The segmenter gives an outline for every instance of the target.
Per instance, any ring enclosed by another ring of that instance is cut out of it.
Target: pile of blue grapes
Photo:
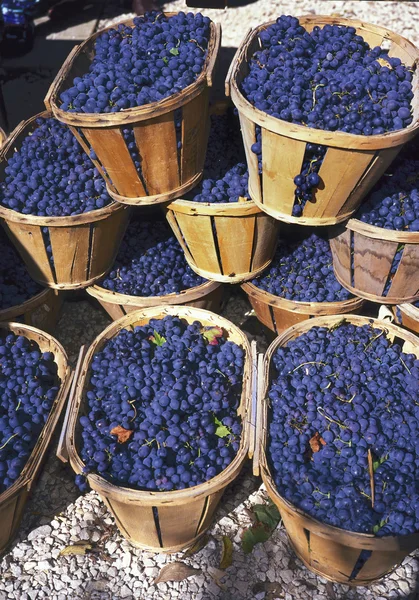
[[[101,113],[118,112],[122,110],[144,105],[161,100],[171,95],[178,93],[194,82],[202,71],[205,62],[210,34],[210,19],[199,14],[179,12],[176,16],[166,17],[159,11],[146,12],[144,16],[135,18],[132,27],[121,24],[100,34],[95,41],[94,58],[87,73],[73,79],[73,86],[61,93],[60,98],[62,102],[61,109],[70,112]]]
[[[411,101],[413,97],[412,84],[413,70],[402,64],[399,58],[389,57],[388,51],[379,47],[371,48],[356,32],[355,28],[335,25],[317,26],[309,33],[299,23],[297,18],[283,15],[258,35],[263,48],[253,55],[249,62],[249,74],[244,78],[241,88],[246,98],[259,109],[281,120],[329,131],[337,130],[360,135],[374,135],[405,128],[412,122]]]
[[[112,201],[106,190],[105,182],[67,126],[52,118],[37,118],[36,129],[24,138],[20,147],[9,159],[5,171],[5,178],[0,184],[0,203],[6,207],[23,214],[41,216],[69,216],[91,211],[104,207]]]
[[[182,489],[198,485],[214,477],[227,467],[236,455],[240,444],[241,422],[236,413],[240,402],[245,355],[242,348],[225,338],[225,332],[219,328],[206,328],[196,321],[190,325],[177,317],[167,316],[162,319],[152,319],[147,325],[135,327],[134,331],[123,330],[106,344],[94,357],[91,367],[92,373],[87,399],[86,414],[79,419],[82,430],[81,456],[85,464],[84,473],[95,472],[115,484],[137,489],[165,491]],[[88,488],[85,475],[78,475],[76,481],[82,491]]]
[[[354,217],[371,225],[387,229],[399,231],[419,231],[419,160],[408,156],[405,154],[393,163],[368,196]]]
[[[0,385],[1,392],[0,415],[0,494],[9,488],[18,478],[30,455],[39,437],[41,431],[49,415],[51,408],[59,390],[57,372],[57,366],[54,360],[54,355],[50,352],[42,353],[37,343],[26,338],[12,333],[8,333],[0,339],[1,372]]]
[[[270,414],[268,452],[271,468],[279,493],[293,504],[321,522],[356,532],[374,533],[378,536],[408,534],[419,530],[419,495],[415,471],[419,465],[419,361],[415,355],[404,353],[398,343],[389,340],[384,329],[378,329],[369,324],[356,326],[343,320],[332,328],[314,327],[275,352],[273,359],[275,372],[268,394],[271,407]],[[372,452],[375,490],[375,502],[372,508],[371,483],[368,467],[368,449]]]
[[[0,230],[0,310],[2,310],[19,305],[41,292],[43,288],[31,278],[22,260],[2,230]]]
[[[411,105],[413,70],[402,64],[399,58],[388,56],[388,51],[379,47],[371,48],[356,32],[355,28],[335,25],[317,26],[309,33],[299,23],[296,17],[282,16],[259,34],[262,47],[249,61],[249,73],[242,82],[241,89],[246,99],[259,109],[281,120],[322,130],[339,131],[360,135],[377,135],[407,127],[413,120]],[[312,199],[313,192],[321,182],[319,171],[327,149],[325,146],[308,143],[301,171],[294,179],[296,187],[292,216],[298,217],[302,215],[305,204]],[[252,146],[252,151],[258,155],[260,172],[262,161],[262,148],[260,130],[257,126],[256,141]]]
[[[242,139],[238,119],[228,110],[227,114],[221,115],[215,114],[211,116],[211,124],[207,152],[202,182],[186,195],[185,199],[197,202],[217,203],[238,202],[239,198],[243,200],[249,200],[248,185],[248,173]]]
[[[130,223],[111,271],[100,284],[105,288],[112,291],[128,295],[141,296],[160,296],[175,293],[203,284],[206,280],[194,273],[187,263],[182,249],[168,225],[162,221],[137,221]]]
[[[347,300],[353,296],[339,284],[334,274],[332,263],[332,257],[329,242],[320,235],[313,233],[303,240],[287,244],[283,242],[279,244],[271,265],[259,276],[250,282],[255,286],[274,295],[294,301],[311,302],[335,302]]]

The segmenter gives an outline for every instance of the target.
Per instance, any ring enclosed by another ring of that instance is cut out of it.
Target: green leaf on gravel
[[[183,557],[188,557],[193,555],[197,553],[205,547],[209,540],[209,536],[205,535],[201,537],[191,546],[183,553]]]
[[[257,543],[264,542],[268,540],[273,532],[279,524],[281,520],[280,514],[275,504],[271,501],[267,504],[257,504],[252,507],[252,511],[256,518],[256,523],[242,533],[242,548],[245,554],[251,553],[254,547]]]
[[[252,507],[258,521],[264,524],[273,530],[277,527],[281,519],[279,511],[275,504],[258,504]]]
[[[75,544],[64,547],[60,552],[61,557],[62,556],[69,555],[67,556],[76,555],[82,555],[86,554],[87,551],[92,549],[92,545],[90,543],[86,542],[80,542]]]
[[[219,567],[221,569],[226,569],[231,566],[232,562],[233,550],[233,544],[228,536],[224,535],[222,539],[223,545],[223,550],[221,559]]]
[[[262,543],[267,541],[270,537],[272,532],[271,529],[262,523],[257,523],[257,524],[244,531],[242,535],[242,549],[245,554],[250,554],[253,550],[254,546],[258,543]]]

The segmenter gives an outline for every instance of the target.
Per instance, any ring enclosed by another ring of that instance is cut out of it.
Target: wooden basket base
[[[199,539],[203,537],[207,530],[205,530],[195,537],[188,543],[169,547],[157,547],[151,546],[137,542],[130,537],[126,535],[123,531],[120,531],[121,535],[134,547],[147,552],[157,554],[171,554],[183,551],[195,544]]]
[[[263,265],[259,268],[250,272],[236,275],[234,274],[230,276],[219,273],[215,273],[211,271],[208,271],[198,268],[195,263],[192,262],[186,254],[185,256],[186,260],[193,271],[199,275],[209,280],[216,281],[223,283],[228,283],[232,284],[239,283],[246,281],[255,277],[264,271],[269,265],[273,261],[270,259]]]
[[[120,196],[107,185],[107,192],[114,200],[123,204],[140,206],[144,206],[167,203],[167,202],[178,199],[194,188],[198,184],[202,177],[204,171],[202,171],[196,175],[185,184],[169,192],[151,196],[131,197]]]
[[[283,222],[307,226],[330,226],[338,224],[348,220],[353,214],[353,212],[344,214],[337,217],[305,217],[303,216],[299,217],[291,216],[278,210],[275,210],[265,204],[258,201],[256,197],[249,188],[249,193],[252,199],[255,203],[262,211],[276,219]]]
[[[334,269],[335,276],[339,283],[346,289],[356,296],[363,298],[372,302],[383,304],[388,304],[392,305],[399,304],[416,302],[419,298],[419,294],[405,298],[386,296],[379,296],[372,294],[363,291],[353,287],[346,282],[342,280],[339,276],[336,270]]]

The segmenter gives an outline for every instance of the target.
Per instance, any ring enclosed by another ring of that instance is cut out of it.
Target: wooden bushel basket
[[[194,187],[202,176],[209,130],[208,106],[209,102],[209,89],[212,84],[212,75],[221,42],[221,27],[211,22],[211,32],[205,64],[196,81],[180,92],[160,101],[114,113],[98,113],[68,112],[60,109],[59,95],[71,86],[74,78],[87,72],[94,56],[95,39],[114,25],[94,34],[81,44],[73,49],[57,75],[45,99],[45,107],[52,110],[56,118],[69,126],[87,153],[93,149],[98,159],[93,161],[106,181],[109,194],[116,200],[123,203],[139,205],[162,203],[179,197]],[[142,178],[137,172],[122,132],[126,126],[132,127],[141,161]],[[178,153],[175,114],[177,110],[181,110],[181,151]],[[118,24],[133,26],[133,18]],[[177,13],[165,13],[167,17]]]
[[[32,278],[43,286],[58,289],[76,289],[86,287],[104,275],[111,267],[113,263],[128,222],[129,208],[113,201],[112,203],[103,208],[73,216],[50,217],[46,216],[26,215],[0,205],[0,218],[7,234],[23,259]],[[48,118],[52,116],[50,112],[42,112],[28,120],[20,123],[12,133],[6,143],[0,150],[0,179],[4,180],[4,172],[7,160],[21,144],[22,140],[37,128],[36,121],[38,117]],[[48,238],[52,248],[52,261],[47,252]],[[45,227],[48,231],[47,236],[42,232]]]
[[[149,307],[171,305],[185,305],[197,308],[202,308],[213,312],[218,313],[221,307],[221,302],[223,294],[223,285],[216,282],[206,282],[198,286],[176,293],[159,296],[141,297],[114,292],[98,285],[88,287],[86,291],[99,302],[113,320],[116,320],[136,310]]]
[[[276,350],[316,326],[323,327],[330,327],[342,320],[339,316],[329,316],[316,318],[292,327],[280,334],[268,348],[264,361],[260,360],[260,364],[258,388],[259,392],[257,414],[254,462],[254,473],[261,476],[269,496],[279,508],[288,536],[297,555],[310,570],[332,581],[354,586],[371,584],[396,568],[409,553],[419,547],[419,533],[401,536],[387,536],[380,538],[373,535],[352,532],[320,522],[279,495],[270,470],[266,450],[268,434],[268,405],[267,394],[272,375],[272,358]],[[419,341],[416,336],[386,321],[353,315],[349,315],[344,318],[349,322],[359,326],[367,324],[383,329],[406,344],[405,351],[415,353],[419,358]],[[362,550],[372,551],[372,553],[356,576],[351,579],[351,575]]]
[[[48,334],[32,327],[15,323],[0,323],[0,331],[9,331],[37,342],[43,352],[53,352],[58,366],[58,376],[61,382],[58,394],[53,404],[48,418],[42,430],[39,438],[29,458],[18,479],[5,491],[0,496],[0,516],[1,520],[0,535],[0,555],[12,541],[17,532],[21,521],[28,496],[34,485],[40,470],[44,456],[59,418],[66,399],[71,379],[71,372],[67,362],[67,356],[61,345],[52,337]]]
[[[167,206],[166,218],[184,251],[187,262],[194,271],[206,279],[227,283],[238,283],[251,278],[262,272],[272,261],[277,244],[279,223],[263,212],[251,201],[232,203],[221,203],[213,204],[181,200],[176,200]]]
[[[10,321],[9,322],[15,321],[30,325],[47,332],[52,333],[57,323],[63,302],[62,294],[52,289],[45,289],[21,304],[0,310],[0,322]]]
[[[249,425],[251,373],[250,346],[245,335],[229,321],[206,310],[181,306],[168,306],[148,308],[131,313],[108,326],[93,342],[86,355],[77,384],[76,392],[70,402],[68,424],[65,424],[65,444],[71,465],[76,473],[81,473],[84,465],[78,453],[81,437],[79,422],[79,416],[84,414],[85,395],[89,387],[90,366],[95,353],[101,350],[106,342],[123,329],[128,329],[148,323],[151,318],[162,318],[167,315],[174,315],[190,323],[198,320],[204,325],[220,326],[228,333],[228,339],[240,345],[246,353],[241,401],[238,412],[242,419],[243,427],[240,446],[237,455],[227,468],[218,475],[205,483],[184,490],[165,492],[140,491],[113,485],[97,474],[86,475],[90,486],[97,491],[111,512],[122,535],[133,545],[146,550],[160,552],[176,552],[193,544],[210,526],[215,510],[225,489],[238,475],[247,456],[249,441]]]
[[[344,226],[338,227],[330,232],[330,245],[332,253],[335,276],[342,285],[351,292],[368,300],[385,304],[397,304],[414,302],[419,299],[419,232],[399,231],[394,231],[370,225],[356,219],[352,219]],[[403,244],[404,248],[401,259],[394,274],[390,273],[395,255]],[[391,284],[386,294],[384,292],[390,277]]]
[[[411,304],[405,303],[407,304],[402,304],[392,307],[395,318],[396,323],[408,329],[414,333],[419,335],[419,308]]]
[[[290,327],[313,317],[351,313],[359,311],[364,303],[364,300],[356,297],[344,301],[328,302],[312,302],[294,301],[274,295],[248,282],[241,286],[247,295],[251,305],[254,310],[259,321],[274,332],[278,334]]]
[[[230,95],[239,112],[249,172],[249,192],[252,198],[261,209],[281,221],[303,225],[331,225],[347,220],[355,211],[366,194],[385,171],[407,141],[417,134],[419,126],[419,72],[415,72],[413,80],[413,122],[405,129],[381,135],[363,136],[336,131],[332,132],[289,123],[271,116],[253,106],[240,92],[241,82],[249,73],[248,63],[255,52],[261,48],[258,34],[275,21],[271,21],[249,31],[241,44],[231,65],[226,82],[226,93]],[[309,33],[315,26],[336,25],[353,26],[371,47],[388,43],[390,56],[399,58],[409,67],[416,65],[419,58],[419,50],[409,41],[385,28],[351,19],[316,15],[300,17],[300,23]],[[292,216],[295,188],[294,177],[300,173],[307,143],[319,144],[328,147],[319,171],[320,183],[319,188],[313,192],[313,200],[306,203],[301,217]],[[258,157],[251,150],[252,144],[256,142],[256,126],[261,126],[262,150],[262,175],[258,170]]]

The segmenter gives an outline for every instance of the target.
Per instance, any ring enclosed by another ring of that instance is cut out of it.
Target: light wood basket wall
[[[32,278],[46,287],[58,289],[74,289],[86,287],[101,277],[111,268],[127,225],[129,216],[129,208],[113,201],[111,204],[103,208],[73,216],[53,217],[28,215],[0,206],[0,219],[7,234],[23,259]],[[52,118],[51,112],[45,111],[28,120],[20,123],[12,133],[5,145],[0,148],[0,180],[4,179],[4,172],[8,158],[13,155],[16,148],[20,148],[23,139],[37,128],[36,121],[37,117]],[[42,228],[47,228],[52,247],[53,267],[46,251],[46,242],[42,232]]]
[[[63,301],[62,294],[53,289],[45,289],[21,304],[0,310],[0,322],[15,321],[30,325],[47,332],[52,333],[58,321]]]
[[[66,400],[71,378],[71,372],[68,365],[66,353],[60,344],[50,335],[35,328],[17,323],[0,323],[0,331],[11,331],[17,335],[21,335],[31,340],[36,341],[43,352],[53,352],[58,368],[58,376],[61,381],[59,391],[51,409],[49,417],[29,458],[19,477],[14,484],[0,495],[0,516],[1,520],[0,535],[0,555],[14,539],[22,519],[28,495],[34,486],[41,467],[44,456]]]
[[[419,308],[411,304],[405,303],[407,304],[401,304],[396,306],[392,306],[393,312],[395,317],[396,323],[408,329],[414,333],[419,335]]]
[[[375,302],[386,304],[397,304],[413,302],[419,299],[419,232],[395,231],[373,226],[352,218],[345,227],[341,226],[330,232],[330,243],[332,254],[334,271],[337,279],[343,286],[354,294]],[[387,294],[383,295],[390,273],[393,260],[398,248],[401,244],[405,244],[402,256],[396,271],[391,280],[391,284]]]
[[[332,581],[354,586],[371,584],[391,571],[411,552],[419,547],[419,533],[402,536],[388,536],[379,538],[371,534],[360,534],[322,523],[296,507],[279,494],[270,471],[266,452],[268,432],[268,403],[267,394],[273,374],[272,358],[276,350],[316,326],[330,327],[341,321],[341,316],[327,316],[316,318],[294,326],[281,333],[268,348],[263,365],[258,402],[254,463],[255,473],[260,474],[267,489],[268,494],[279,509],[288,535],[296,554],[310,570]],[[359,326],[368,324],[385,330],[391,335],[405,343],[405,351],[415,353],[419,358],[419,341],[416,336],[386,321],[348,314],[345,319],[349,322]],[[349,579],[362,549],[373,552],[359,572],[355,579]]]
[[[360,312],[365,300],[355,297],[345,301],[327,302],[312,302],[292,301],[272,294],[259,288],[253,284],[248,282],[241,286],[247,295],[251,305],[254,310],[259,321],[274,332],[278,334],[290,327],[299,323],[318,316],[337,315],[348,313]]]
[[[277,246],[279,223],[259,209],[252,201],[232,203],[211,204],[181,200],[176,200],[167,206],[166,218],[184,251],[187,262],[194,271],[206,279],[227,283],[238,283],[251,278],[262,272],[272,261]]]
[[[217,313],[220,311],[223,292],[223,288],[222,284],[215,282],[205,282],[205,283],[183,291],[177,294],[173,293],[161,296],[140,297],[111,291],[99,285],[90,286],[86,290],[89,294],[97,300],[114,321],[136,310],[149,307],[171,305],[186,305],[192,307],[205,309]]]
[[[68,112],[60,109],[59,95],[71,86],[74,78],[87,72],[93,59],[96,38],[112,26],[94,34],[72,51],[58,73],[45,99],[46,109],[51,109],[57,119],[69,126],[87,153],[92,147],[98,159],[93,161],[106,181],[109,194],[117,201],[128,204],[145,205],[165,202],[179,197],[194,187],[202,176],[209,131],[208,104],[213,71],[221,43],[221,27],[211,22],[211,32],[206,60],[203,70],[196,81],[180,92],[160,101],[114,113],[96,113]],[[132,126],[142,165],[142,178],[139,176],[122,133],[125,126]],[[178,153],[174,111],[181,109],[181,152]],[[133,26],[133,19],[121,22],[128,26]],[[169,17],[177,13],[164,13]]]
[[[106,328],[95,340],[90,347],[84,360],[76,391],[71,404],[68,425],[66,432],[66,445],[71,465],[76,473],[81,473],[84,465],[78,453],[81,440],[79,417],[84,411],[85,397],[89,384],[91,362],[95,354],[101,350],[107,341],[115,336],[121,329],[131,329],[138,325],[143,325],[153,318],[162,318],[168,315],[175,315],[190,323],[198,320],[204,325],[221,326],[228,335],[228,339],[240,345],[244,350],[246,355],[241,402],[238,411],[242,419],[243,427],[240,447],[235,458],[227,468],[208,482],[183,490],[167,492],[157,492],[139,491],[113,485],[97,474],[89,474],[87,477],[91,488],[97,491],[113,515],[121,534],[136,547],[158,552],[176,552],[194,543],[210,526],[215,510],[227,485],[237,477],[247,456],[249,441],[249,425],[251,373],[250,347],[246,337],[238,328],[229,321],[206,310],[181,306],[159,306],[136,311],[116,321]]]
[[[249,72],[248,64],[253,54],[260,49],[259,33],[275,21],[271,21],[250,30],[242,42],[231,65],[226,82],[226,93],[230,95],[239,112],[249,172],[249,193],[260,208],[277,219],[302,225],[331,225],[347,220],[355,211],[363,198],[389,166],[406,142],[416,135],[419,127],[419,72],[415,72],[413,80],[413,123],[405,129],[381,135],[363,136],[340,132],[330,132],[294,124],[275,118],[256,108],[244,98],[240,90],[242,82]],[[419,50],[408,40],[388,29],[356,20],[317,15],[300,17],[300,24],[309,32],[316,26],[322,27],[328,24],[351,26],[372,46],[389,44],[389,56],[399,58],[408,66],[416,65],[419,59]],[[294,177],[300,173],[307,143],[319,144],[328,147],[319,172],[321,184],[314,193],[313,200],[306,203],[301,217],[292,216],[295,188]],[[258,171],[258,157],[251,150],[251,145],[256,142],[256,126],[261,126],[262,148],[262,175]]]

